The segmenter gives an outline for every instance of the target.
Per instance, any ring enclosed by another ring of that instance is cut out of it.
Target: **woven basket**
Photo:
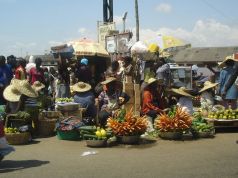
[[[29,132],[25,132],[23,133],[6,133],[5,135],[7,140],[9,144],[13,145],[17,145],[26,144],[28,143],[31,136]]]
[[[55,126],[57,119],[49,119],[43,118],[45,119],[39,119],[38,127],[38,131],[39,135],[44,136],[51,136],[55,135]]]

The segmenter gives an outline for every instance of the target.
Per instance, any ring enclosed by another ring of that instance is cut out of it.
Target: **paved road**
[[[94,178],[154,178],[162,177],[163,178],[171,177],[176,178],[196,177],[203,178],[238,178],[238,144],[235,143],[238,138],[238,133],[220,133],[213,139],[206,139],[179,141],[167,141],[158,139],[157,143],[130,146],[122,145],[110,148],[102,148],[94,149],[86,147],[84,141],[65,141],[59,140],[55,137],[39,139],[33,144],[22,146],[15,146],[16,151],[4,159],[0,164],[0,178],[26,178],[30,177],[39,178],[64,178],[68,177],[87,178],[87,177]],[[90,150],[97,151],[97,154],[83,157],[80,155],[84,152]]]

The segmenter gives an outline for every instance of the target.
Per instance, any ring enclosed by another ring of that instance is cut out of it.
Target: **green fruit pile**
[[[19,133],[19,130],[16,128],[6,127],[8,128],[4,128],[4,132],[7,133]]]
[[[75,100],[71,97],[72,98],[66,98],[68,97],[64,98],[56,98],[56,102],[65,103],[69,102],[73,102]]]
[[[79,128],[80,132],[80,137],[85,140],[104,140],[112,136],[112,132],[108,131],[107,131],[104,129],[99,127],[93,126],[83,126]]]
[[[214,131],[214,126],[208,124],[206,120],[202,117],[201,113],[194,113],[193,116],[194,118],[192,122],[192,130],[196,132],[210,132]]]
[[[223,111],[210,112],[208,115],[208,118],[212,119],[216,119],[220,120],[218,119],[231,120],[238,119],[238,109],[234,110],[230,109],[227,109]]]

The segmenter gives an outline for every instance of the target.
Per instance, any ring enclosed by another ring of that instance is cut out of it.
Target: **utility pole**
[[[135,11],[136,25],[136,41],[139,41],[139,19],[138,6],[138,0],[135,0]]]

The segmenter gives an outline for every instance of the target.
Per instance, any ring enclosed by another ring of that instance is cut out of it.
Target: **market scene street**
[[[139,178],[150,177],[154,178],[159,177],[181,177],[185,178],[190,177],[199,178],[203,177],[216,178],[234,178],[238,176],[237,163],[238,165],[238,147],[234,140],[237,140],[238,134],[225,133],[227,134],[217,134],[216,139],[202,140],[178,141],[176,142],[159,140],[155,143],[151,144],[132,145],[121,145],[109,148],[86,148],[84,142],[60,141],[54,137],[42,139],[37,139],[36,143],[25,146],[17,146],[15,153],[9,155],[4,161],[0,163],[0,170],[1,178],[9,177],[13,178],[30,177],[38,178],[47,177],[57,178],[72,177],[90,177],[94,178],[113,177],[137,177]],[[95,155],[81,156],[83,153],[88,151],[97,152]]]
[[[238,178],[238,172],[238,20],[237,1],[197,0],[193,1],[129,0],[125,1],[107,0],[82,1],[46,0],[37,1],[25,0],[0,0],[0,20],[1,24],[0,31],[0,177],[22,178],[63,177],[103,178],[120,177],[143,178],[147,177],[206,178]]]

